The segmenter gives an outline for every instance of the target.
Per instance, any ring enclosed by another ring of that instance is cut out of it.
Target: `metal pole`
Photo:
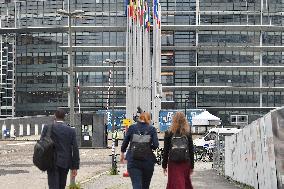
[[[68,76],[69,91],[68,100],[70,111],[69,109],[70,119],[70,125],[73,127],[75,127],[74,118],[74,75],[72,51],[72,31],[71,22],[72,16],[71,9],[70,0],[68,2],[68,24],[69,34],[68,36],[69,40],[69,45],[68,62],[69,72]],[[76,182],[75,181],[75,177],[70,176],[70,183]]]
[[[68,105],[70,109],[69,111],[70,117],[70,124],[71,126],[75,126],[74,119],[74,70],[72,56],[72,36],[71,19],[70,4],[69,2],[68,18],[68,22],[69,36],[68,34],[69,40],[68,39],[69,43],[68,62],[68,66],[69,68],[68,81],[69,88],[68,99]]]
[[[112,82],[113,86],[112,84],[113,89],[111,90],[113,90],[112,103],[112,174],[115,175],[117,174],[117,166],[115,150],[115,141],[117,136],[115,134],[114,136],[116,129],[116,127],[114,123],[114,92],[115,94],[114,85],[114,67],[115,61],[111,61],[110,64],[111,62],[113,66],[112,67]]]
[[[114,132],[116,128],[115,129],[114,120],[114,92],[115,94],[114,85],[114,81],[115,83],[114,78],[114,66],[115,62],[111,62],[113,66],[112,67],[112,77],[113,75],[112,82],[113,86],[111,87],[113,87],[112,91],[113,89],[112,104],[112,132]]]
[[[185,116],[187,119],[187,99],[185,99]]]

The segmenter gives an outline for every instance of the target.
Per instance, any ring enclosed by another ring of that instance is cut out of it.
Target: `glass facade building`
[[[273,0],[269,1],[259,0],[160,0],[162,8],[162,71],[163,97],[162,108],[203,108],[222,118],[224,122],[229,121],[231,115],[248,115],[251,120],[284,103],[284,65],[284,26],[284,0]],[[67,18],[56,13],[57,9],[68,9],[68,0],[1,0],[0,5],[1,23],[0,34],[2,38],[2,52],[9,42],[13,66],[11,72],[12,86],[3,80],[1,84],[1,115],[5,115],[2,109],[6,108],[6,114],[14,112],[18,116],[44,114],[51,114],[58,107],[67,107],[67,99],[68,93],[66,68],[67,68],[68,33]],[[86,13],[82,16],[72,19],[75,71],[79,74],[80,88],[80,102],[82,111],[93,111],[106,108],[108,101],[109,72],[111,65],[102,62],[107,59],[116,60],[125,60],[126,23],[125,0],[70,0],[71,10],[82,10]],[[115,92],[110,91],[110,103],[112,104],[112,95],[115,95],[115,108],[125,108],[125,63],[116,65],[114,74]],[[1,70],[5,70],[4,63],[6,59],[2,53]]]

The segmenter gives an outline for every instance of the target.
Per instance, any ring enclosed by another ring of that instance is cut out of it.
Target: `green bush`
[[[69,187],[69,189],[81,189],[80,184],[70,184]]]
[[[109,175],[118,175],[118,171],[117,168],[111,168],[109,173],[111,174]]]

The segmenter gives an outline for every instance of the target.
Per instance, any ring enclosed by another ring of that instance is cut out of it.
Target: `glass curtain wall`
[[[229,120],[229,114],[246,114],[250,115],[254,118],[265,113],[273,108],[282,106],[284,100],[282,87],[284,86],[283,69],[284,58],[283,55],[283,20],[284,0],[278,0],[269,1],[259,0],[239,0],[235,1],[229,0],[198,0],[194,1],[176,0],[161,1],[162,5],[163,19],[162,24],[166,30],[162,34],[162,45],[168,46],[167,51],[163,51],[162,62],[165,65],[184,66],[183,69],[174,69],[169,75],[169,70],[161,74],[166,78],[172,78],[164,81],[163,86],[174,84],[174,87],[165,91],[167,95],[164,100],[173,99],[176,103],[176,108],[205,108],[217,115],[224,118],[225,122]]]
[[[0,3],[1,25],[2,33],[8,33],[15,36],[16,42],[16,59],[15,63],[16,67],[16,102],[15,104],[17,116],[32,115],[38,115],[42,114],[47,115],[51,114],[59,107],[66,108],[68,103],[67,76],[66,70],[68,61],[67,50],[62,47],[68,45],[68,33],[67,28],[69,19],[56,13],[58,9],[68,10],[68,0],[47,0],[49,1],[36,0],[18,1],[8,0]],[[107,59],[118,60],[116,59],[125,60],[125,50],[113,48],[107,51],[103,51],[99,49],[83,50],[76,48],[76,46],[125,46],[125,30],[116,31],[115,29],[110,30],[103,26],[120,26],[126,23],[124,0],[97,1],[79,0],[70,0],[70,5],[71,11],[78,10],[84,10],[84,15],[72,19],[73,33],[73,54],[75,66],[111,66],[102,62]],[[89,111],[94,111],[98,109],[105,109],[107,105],[108,91],[104,90],[80,90],[80,102],[82,110]],[[80,87],[96,86],[100,87],[109,85],[109,68],[96,71],[82,71],[75,73],[74,83],[77,88],[78,79]],[[123,90],[115,92],[110,91],[110,99],[114,94],[116,99],[115,104],[116,108],[125,106],[125,93]],[[125,75],[124,71],[114,70],[114,83],[121,86],[125,85]],[[77,90],[75,90],[75,110],[78,111],[78,97]],[[97,27],[100,29],[89,29],[85,27]],[[4,28],[9,28],[14,30],[4,30]]]
[[[162,66],[163,104],[174,103],[174,108],[182,109],[186,108],[204,108],[228,121],[230,114],[248,114],[254,118],[265,113],[275,107],[282,106],[284,101],[282,88],[284,84],[283,75],[284,69],[283,50],[284,0],[273,0],[269,1],[259,0],[160,0],[162,7]],[[57,9],[68,9],[68,1],[48,0],[49,1],[35,0],[17,1],[7,0],[0,4],[1,22],[1,32],[6,35],[13,35],[16,40],[16,115],[51,114],[58,107],[67,107],[67,76],[66,69],[68,60],[67,56],[68,44],[67,17],[56,14]],[[98,109],[105,109],[107,105],[112,106],[112,94],[115,98],[115,108],[125,108],[125,91],[118,88],[125,85],[125,73],[123,69],[115,69],[114,74],[116,92],[108,91],[110,64],[102,63],[107,59],[125,61],[125,33],[126,29],[125,0],[94,1],[84,0],[70,0],[71,11],[82,10],[86,13],[82,16],[72,19],[74,52],[74,63],[77,67],[88,66],[89,70],[81,68],[77,70],[80,87],[80,100],[82,111],[94,111]],[[3,30],[6,28],[13,28],[16,30]],[[74,99],[77,103],[77,98],[77,92]],[[122,63],[118,66],[122,67],[126,64]],[[77,77],[74,81],[77,87]]]

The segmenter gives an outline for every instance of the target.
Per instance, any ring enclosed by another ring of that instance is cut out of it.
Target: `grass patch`
[[[118,175],[119,173],[118,169],[116,168],[111,168],[109,173],[111,174],[109,175]]]
[[[240,182],[234,180],[229,177],[226,178],[230,181],[230,182],[243,189],[256,189],[252,186],[250,186]]]
[[[234,181],[237,185],[238,186],[244,189],[254,189],[254,187],[248,185],[235,181]]]
[[[79,183],[72,183],[74,184],[70,184],[68,188],[69,189],[81,189],[81,187]]]

